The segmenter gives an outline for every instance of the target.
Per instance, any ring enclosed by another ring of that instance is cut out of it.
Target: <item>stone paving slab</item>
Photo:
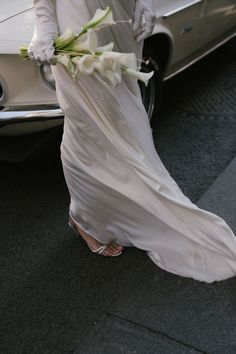
[[[154,331],[163,333],[200,351],[210,354],[236,354],[236,280],[232,279],[218,283],[207,284],[184,278],[163,271],[147,260],[142,266],[140,271],[133,280],[131,285],[125,288],[121,285],[122,291],[117,298],[109,310],[113,316],[117,316],[136,323],[141,326],[145,326]]]
[[[113,318],[106,315],[97,324],[95,327],[81,344],[79,349],[73,354],[150,354],[197,354],[202,352],[178,342],[175,339],[169,338],[163,334],[155,333],[145,328],[118,318]]]
[[[204,195],[202,197],[197,204],[200,207],[223,217],[233,230],[236,234],[236,171],[236,158],[234,158],[231,163],[221,175],[217,179]]]

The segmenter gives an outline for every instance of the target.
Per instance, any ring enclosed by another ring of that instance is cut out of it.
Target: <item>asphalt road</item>
[[[0,329],[1,333],[0,354],[51,354],[72,353],[93,324],[97,322],[119,293],[130,286],[138,265],[149,261],[144,253],[138,250],[130,249],[119,259],[107,259],[92,255],[81,239],[77,241],[67,226],[68,208],[69,199],[61,168],[58,139],[52,140],[45,150],[44,156],[33,160],[18,164],[0,163],[0,201],[1,205],[0,222],[1,227],[0,246],[1,277],[0,300]],[[188,197],[196,202],[236,155],[236,64],[235,60],[236,42],[232,41],[190,69],[164,85],[164,101],[162,117],[158,128],[154,133],[154,139],[157,150],[167,168]],[[168,283],[168,273],[161,272]]]

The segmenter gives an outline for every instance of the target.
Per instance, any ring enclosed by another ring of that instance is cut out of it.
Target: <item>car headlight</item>
[[[43,79],[47,86],[55,90],[55,81],[52,73],[51,66],[49,65],[41,65],[40,67],[40,71]]]
[[[2,104],[6,101],[7,97],[7,87],[3,79],[0,76],[0,105],[4,105]]]

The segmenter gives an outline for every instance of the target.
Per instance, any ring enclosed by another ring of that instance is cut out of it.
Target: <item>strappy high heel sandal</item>
[[[109,247],[109,244],[103,244],[102,246],[95,250],[90,247],[88,243],[84,240],[87,244],[89,248],[94,254],[101,255],[107,257],[116,257],[122,254],[123,252],[121,251],[115,254],[107,256],[102,253]],[[68,223],[69,227],[73,229],[77,236],[77,237],[81,237],[83,238],[80,234],[77,228],[75,223],[74,222],[70,217]]]

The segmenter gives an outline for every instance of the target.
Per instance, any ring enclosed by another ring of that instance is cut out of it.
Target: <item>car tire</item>
[[[162,100],[162,71],[160,61],[156,58],[150,57],[152,56],[144,55],[141,71],[145,72],[149,72],[154,71],[154,76],[149,80],[149,84],[146,88],[143,82],[139,82],[143,103],[147,112],[150,122],[152,129],[155,129],[159,120]]]

